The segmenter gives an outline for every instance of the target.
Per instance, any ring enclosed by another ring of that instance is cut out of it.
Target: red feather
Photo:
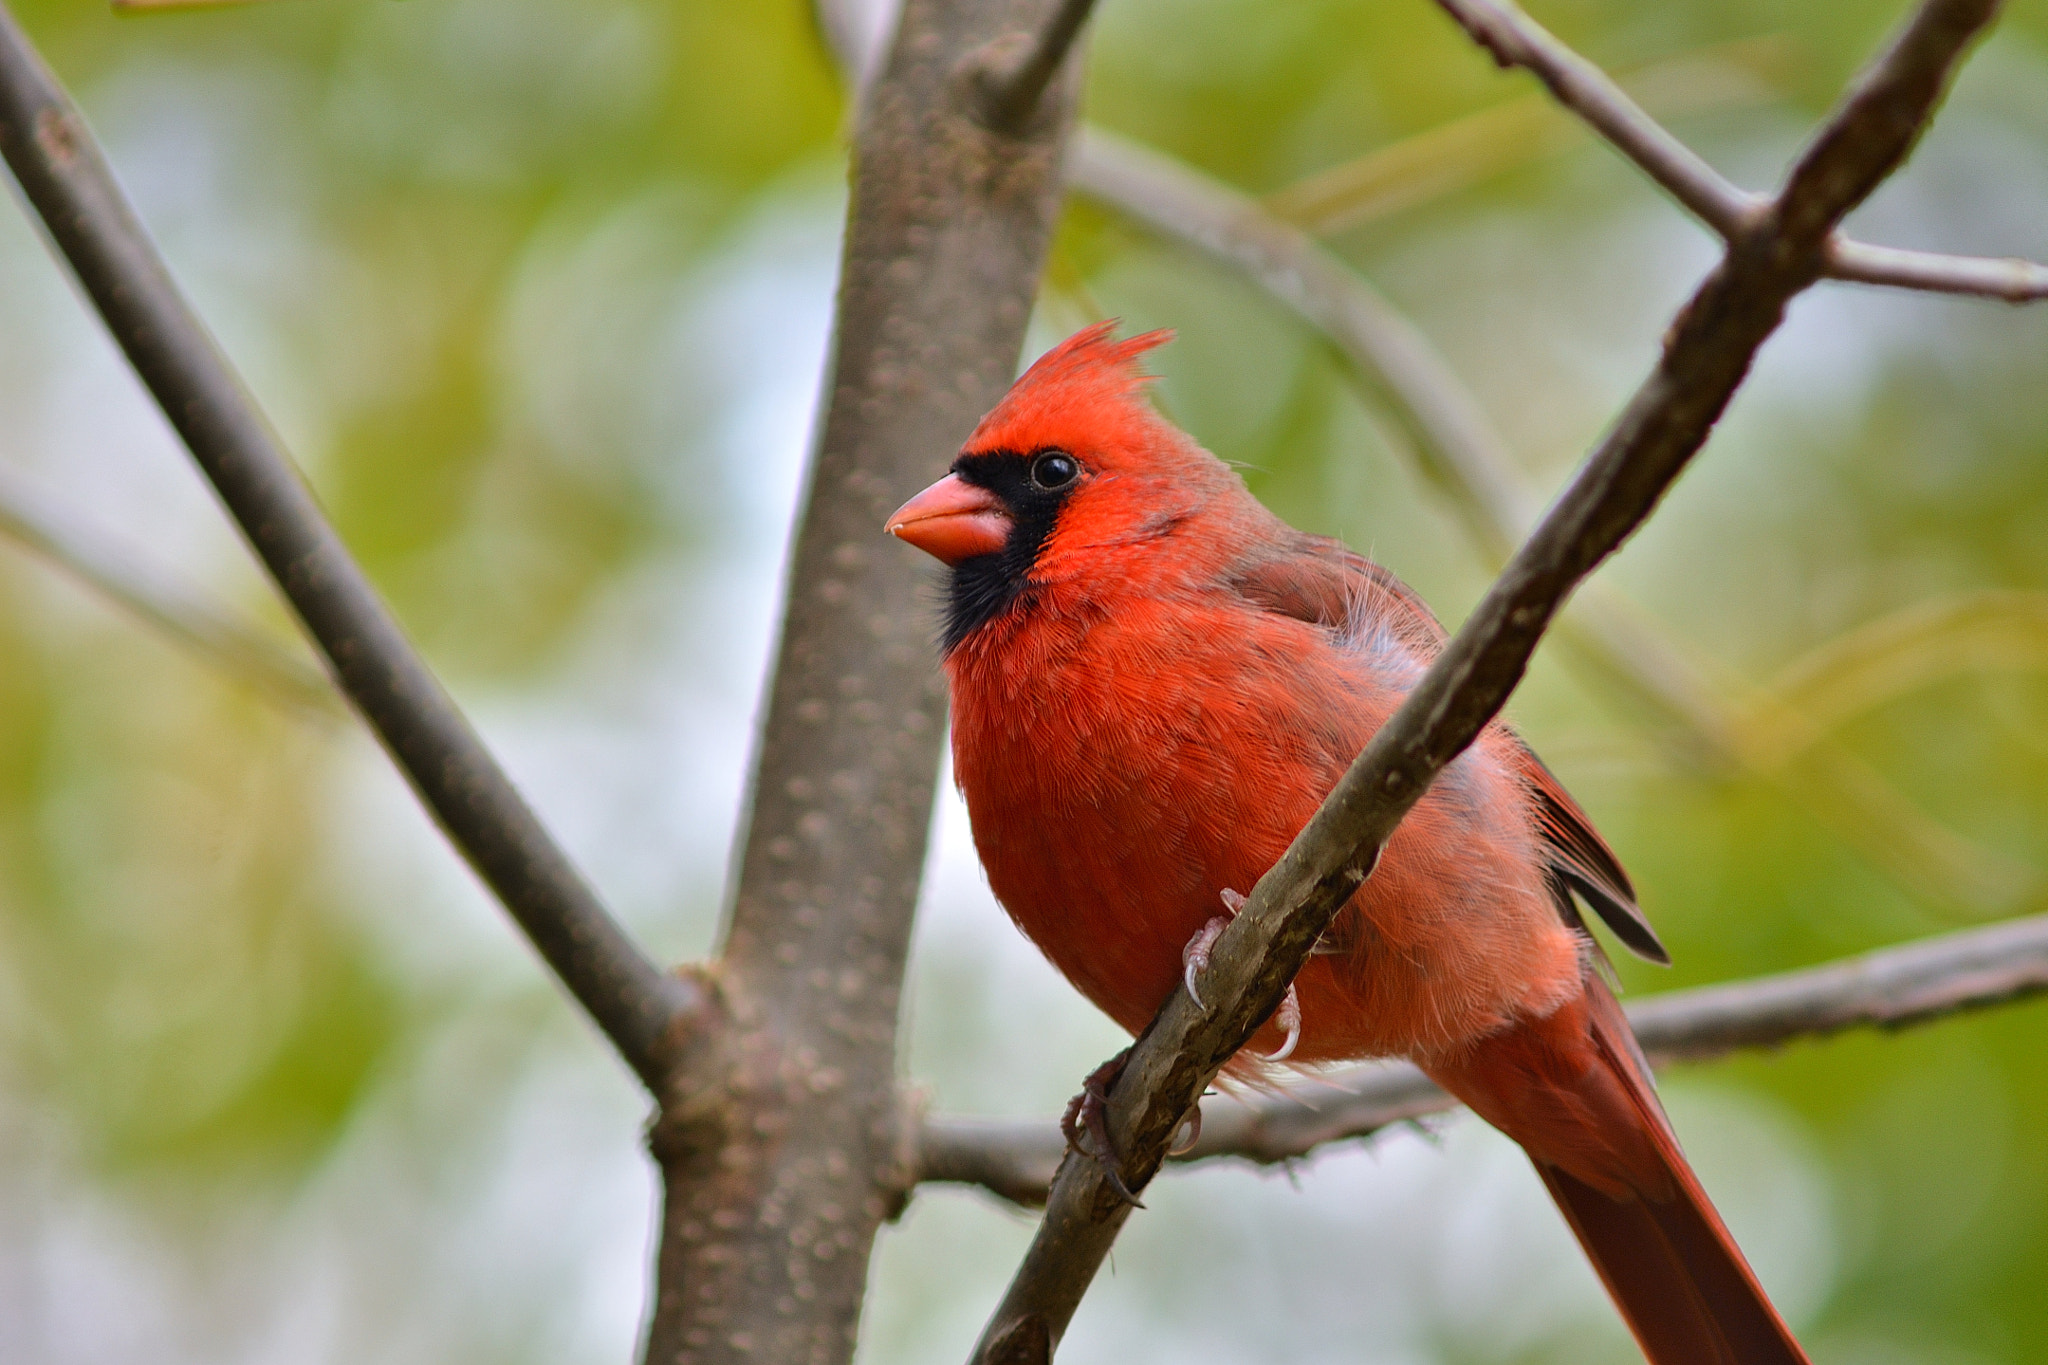
[[[1183,948],[1221,908],[1220,893],[1251,889],[1443,646],[1444,632],[1427,608],[1395,575],[1335,542],[1292,530],[1255,502],[1238,476],[1149,408],[1136,360],[1166,333],[1115,341],[1107,324],[1081,332],[1038,360],[968,439],[951,475],[898,511],[889,528],[953,566],[949,651],[955,768],[993,891],[1016,923],[1088,998],[1136,1033],[1179,982]],[[1618,860],[1548,770],[1506,725],[1493,724],[1445,770],[1392,836],[1377,867],[1296,980],[1303,1023],[1294,1064],[1405,1055],[1526,1148],[1652,1362],[1674,1365],[1805,1360],[1686,1164],[1576,908],[1583,900],[1636,952],[1665,961]],[[1270,1052],[1282,1035],[1269,1021],[1252,1046]]]

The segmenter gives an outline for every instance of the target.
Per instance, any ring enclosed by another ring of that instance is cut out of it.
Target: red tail
[[[1452,1056],[1431,1059],[1429,1074],[1483,1117],[1524,1146],[1652,1365],[1808,1365],[1807,1357],[1775,1309],[1687,1163],[1650,1083],[1647,1067],[1624,1016],[1604,982],[1588,971],[1583,995],[1547,1018],[1525,1023]]]

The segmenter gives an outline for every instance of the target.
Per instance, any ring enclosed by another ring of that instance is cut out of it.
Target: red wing
[[[1272,612],[1346,632],[1377,626],[1390,629],[1426,659],[1434,659],[1447,639],[1444,629],[1417,594],[1390,571],[1329,538],[1303,535],[1292,543],[1241,567],[1230,583],[1239,594]],[[1566,920],[1578,923],[1573,894],[1585,900],[1630,951],[1650,961],[1668,965],[1670,958],[1638,905],[1629,878],[1585,814],[1537,756],[1516,737],[1514,748],[1522,764],[1522,776],[1537,804],[1541,831],[1549,847],[1553,896]]]
[[[1330,538],[1302,534],[1293,544],[1242,566],[1230,582],[1239,594],[1278,614],[1347,632],[1371,624],[1387,626],[1432,660],[1448,639],[1444,630],[1422,599],[1392,572]]]

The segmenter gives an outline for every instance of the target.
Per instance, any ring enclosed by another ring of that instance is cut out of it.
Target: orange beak
[[[999,552],[1006,546],[1012,529],[1011,518],[993,494],[950,473],[911,499],[887,519],[886,530],[949,565],[979,556]]]

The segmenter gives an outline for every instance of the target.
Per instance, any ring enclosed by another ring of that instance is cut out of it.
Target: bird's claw
[[[1266,1060],[1276,1062],[1285,1060],[1293,1054],[1300,1040],[1302,1028],[1302,1012],[1296,987],[1291,983],[1272,1019],[1286,1032],[1284,1044],[1276,1051],[1266,1056]]]
[[[1188,994],[1198,1008],[1206,1014],[1209,1010],[1196,988],[1197,975],[1209,967],[1212,947],[1230,922],[1227,917],[1214,917],[1185,945],[1183,952],[1183,982]]]
[[[1223,888],[1219,895],[1227,913],[1223,916],[1210,919],[1185,946],[1183,952],[1183,982],[1190,999],[1206,1014],[1209,1008],[1201,998],[1196,985],[1197,975],[1209,967],[1211,950],[1223,931],[1241,910],[1247,898],[1232,888]]]
[[[1202,1127],[1202,1113],[1199,1100],[1196,1105],[1190,1109],[1180,1125],[1168,1150],[1168,1157],[1181,1156],[1192,1150],[1199,1140]]]
[[[1061,1130],[1070,1149],[1094,1159],[1117,1194],[1135,1208],[1145,1209],[1143,1202],[1129,1189],[1122,1176],[1120,1155],[1116,1151],[1108,1127],[1105,1108],[1108,1089],[1122,1071],[1128,1056],[1127,1048],[1094,1070],[1084,1081],[1082,1090],[1069,1103],[1061,1121]]]
[[[1247,897],[1231,888],[1224,888],[1218,893],[1228,915],[1210,919],[1183,949],[1183,984],[1192,1001],[1206,1014],[1209,1009],[1197,990],[1197,976],[1209,967],[1213,946],[1247,901]],[[1285,1041],[1278,1050],[1266,1057],[1268,1061],[1284,1061],[1293,1054],[1301,1038],[1302,1016],[1297,989],[1291,984],[1272,1018],[1285,1030]],[[1199,1115],[1194,1118],[1195,1132],[1199,1132]],[[1194,1140],[1192,1136],[1187,1140],[1190,1147]]]

